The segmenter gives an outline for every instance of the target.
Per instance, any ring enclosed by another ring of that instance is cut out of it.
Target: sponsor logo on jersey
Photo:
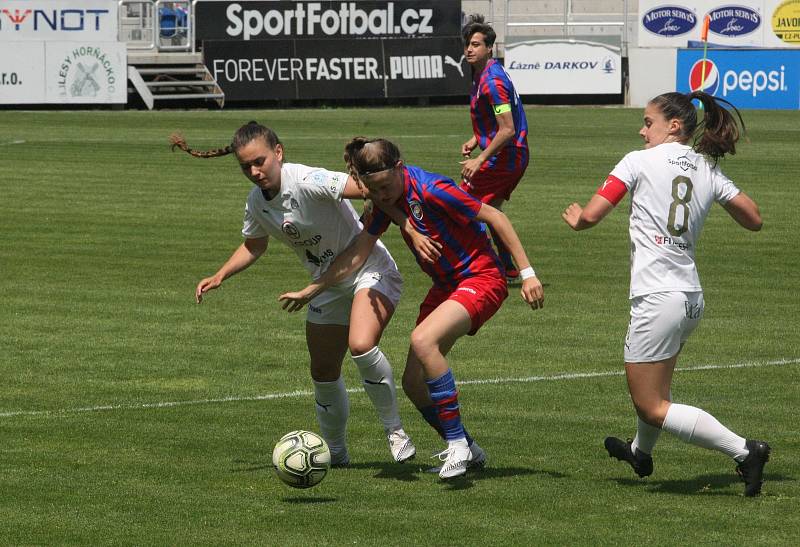
[[[686,155],[674,159],[669,157],[667,160],[669,164],[674,165],[680,168],[684,171],[688,171],[690,169],[696,172],[697,168],[696,165],[689,160]]]
[[[708,14],[710,19],[709,30],[712,33],[720,36],[733,37],[743,36],[751,33],[759,28],[761,24],[761,15],[751,7],[731,5],[732,6],[722,6],[712,10]]]
[[[309,311],[316,314],[322,314],[323,310],[319,307],[309,304],[308,307]],[[318,405],[326,409],[327,411],[327,406],[331,406],[329,405],[321,405],[318,401],[317,403]]]
[[[416,200],[409,201],[409,207],[412,214],[414,218],[418,220],[422,220],[423,216],[423,211],[422,206],[420,202]]]
[[[671,6],[663,6],[657,7],[645,13],[642,19],[642,23],[646,30],[652,33],[660,36],[669,37],[679,36],[688,33],[696,26],[697,20],[696,14],[688,8],[673,5]]]
[[[719,88],[719,71],[716,65],[713,61],[706,59],[705,61],[701,59],[694,63],[689,72],[689,86],[691,91],[703,91],[714,96]]]
[[[320,185],[324,185],[327,183],[327,179],[326,174],[322,171],[315,171],[308,176],[303,180],[305,181],[310,179],[311,182]]]
[[[297,239],[300,237],[300,233],[296,226],[292,222],[288,221],[284,221],[281,229],[284,234],[293,239]]]
[[[468,287],[458,287],[457,290],[460,291],[464,291],[474,295],[476,295],[478,294],[476,290],[472,288]]]
[[[690,249],[691,245],[678,239],[668,236],[659,235],[655,235],[654,240],[657,245],[673,245],[684,251]]]
[[[308,250],[306,250],[306,256],[307,260],[316,266],[319,267],[326,263],[332,259],[334,255],[333,251],[331,249],[327,249],[321,253],[319,257],[313,254]]]
[[[291,243],[295,246],[314,246],[318,244],[321,240],[323,236],[317,234],[309,238],[297,241]]]

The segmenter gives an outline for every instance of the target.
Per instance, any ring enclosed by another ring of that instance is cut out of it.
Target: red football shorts
[[[455,289],[441,287],[434,285],[429,291],[425,299],[420,306],[420,312],[416,322],[417,326],[440,305],[447,300],[452,300],[458,302],[468,311],[472,325],[469,335],[476,334],[480,327],[497,312],[508,295],[506,279],[498,272],[494,274],[484,274],[463,279]]]
[[[493,168],[489,166],[489,161],[484,162],[478,171],[473,176],[470,181],[462,181],[461,188],[483,202],[488,204],[498,198],[506,201],[510,200],[511,194],[523,176],[528,165],[528,159],[527,154],[521,167],[514,171],[510,171],[505,168],[509,160],[501,155]]]

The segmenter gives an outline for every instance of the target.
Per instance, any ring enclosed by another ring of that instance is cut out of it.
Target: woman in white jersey
[[[644,140],[644,150],[629,153],[621,160],[584,208],[573,202],[561,216],[575,230],[589,229],[610,213],[626,192],[630,192],[631,283],[630,287],[631,317],[624,350],[627,383],[638,417],[637,433],[633,440],[626,442],[614,437],[605,438],[605,446],[610,456],[629,463],[640,477],[651,475],[653,468],[651,453],[662,429],[690,443],[725,453],[737,462],[737,471],[745,483],[745,496],[760,494],[764,465],[769,460],[770,448],[765,442],[745,439],[726,428],[712,416],[699,408],[671,402],[670,387],[674,368],[682,346],[701,319],[704,307],[703,295],[694,259],[695,247],[705,219],[713,203],[718,202],[744,229],[759,231],[763,223],[757,205],[722,173],[716,162],[727,153],[734,154],[740,130],[735,117],[712,96],[700,91],[686,95],[676,92],[659,95],[650,101],[644,110],[644,125],[639,132]],[[699,124],[692,98],[702,102],[704,116]]]
[[[274,237],[295,251],[312,278],[318,279],[337,256],[362,231],[358,216],[347,198],[364,198],[353,178],[346,174],[285,162],[283,146],[272,129],[251,121],[236,132],[230,146],[205,152],[191,150],[179,134],[172,137],[173,148],[178,147],[196,157],[215,157],[234,153],[245,176],[254,184],[246,203],[242,233],[245,239],[215,275],[201,280],[196,287],[196,302],[201,303],[206,293],[219,287],[224,280],[250,266],[266,251],[269,237]],[[403,462],[415,456],[415,447],[403,429],[397,408],[396,389],[390,364],[377,345],[392,315],[401,295],[402,280],[393,259],[384,246],[378,244],[366,264],[349,278],[319,295],[308,304],[306,337],[314,386],[316,415],[322,435],[330,447],[332,465],[342,466],[349,463],[346,441],[346,424],[349,412],[349,400],[341,372],[343,358],[348,346],[363,380],[364,388],[374,405],[386,432],[394,461]]]

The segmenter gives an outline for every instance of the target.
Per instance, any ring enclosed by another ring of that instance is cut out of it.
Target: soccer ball
[[[277,443],[273,451],[272,459],[274,468],[277,475],[284,483],[295,488],[309,488],[319,483],[326,475],[330,467],[331,456],[326,442],[318,435],[312,432],[301,430],[297,430],[284,435]]]

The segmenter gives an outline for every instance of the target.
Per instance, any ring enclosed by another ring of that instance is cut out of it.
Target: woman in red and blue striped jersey
[[[470,94],[470,108],[473,136],[462,145],[461,153],[465,160],[461,162],[463,182],[462,187],[483,202],[500,210],[524,175],[529,161],[529,150],[527,140],[528,127],[524,108],[509,76],[500,63],[492,57],[492,50],[496,37],[495,30],[479,15],[473,15],[462,31],[464,42],[464,55],[472,70],[473,82]],[[491,233],[509,280],[517,280],[519,272],[513,261],[511,254],[496,233]],[[474,158],[470,157],[476,148],[482,151]]]

